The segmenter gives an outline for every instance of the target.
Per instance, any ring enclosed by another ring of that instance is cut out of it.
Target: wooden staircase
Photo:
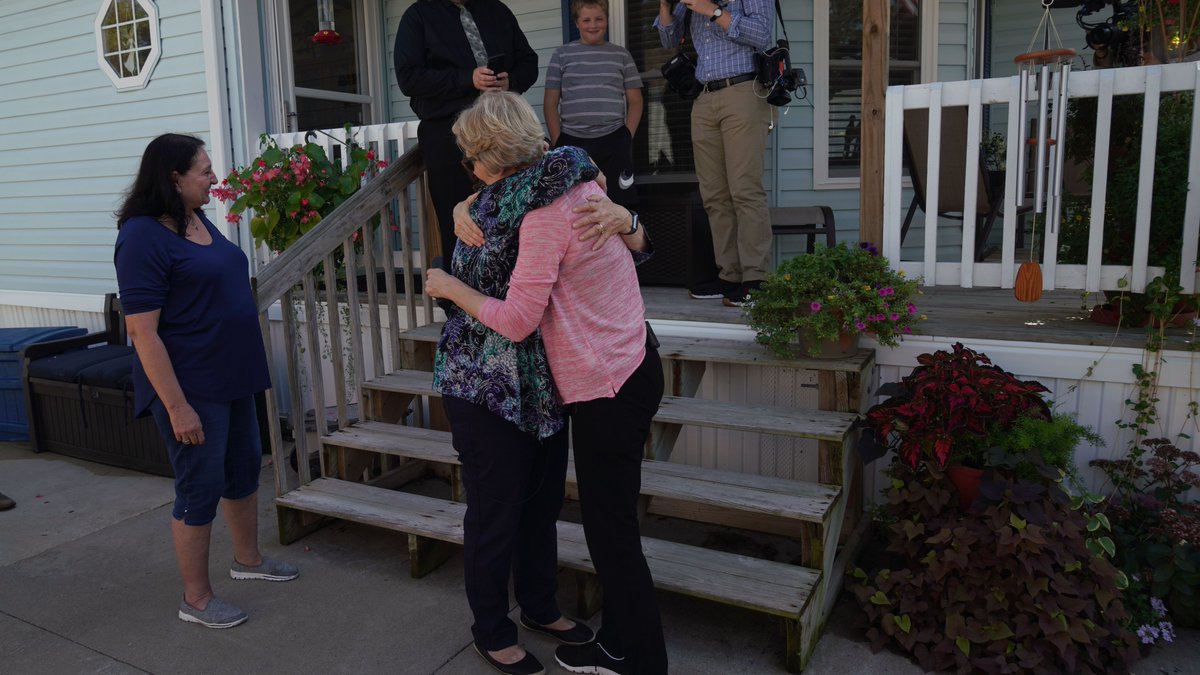
[[[873,366],[873,352],[865,350],[844,361],[774,359],[757,345],[731,341],[663,337],[660,346],[669,390],[656,417],[641,476],[644,512],[790,537],[802,543],[800,565],[761,559],[643,536],[648,563],[658,588],[778,616],[783,620],[787,638],[786,657],[789,668],[798,672],[807,661],[843,577],[836,556],[846,525],[858,514],[849,504],[852,481],[850,442],[865,373]],[[408,534],[411,574],[417,578],[436,568],[462,544],[463,505],[457,458],[434,391],[429,366],[441,325],[432,324],[400,334],[405,368],[363,382],[365,420],[322,437],[326,475],[278,497],[283,537],[293,536],[287,512],[300,512],[351,520]],[[683,424],[817,440],[821,449],[821,481],[811,483],[710,469],[668,462],[671,447]],[[694,398],[706,363],[817,368],[819,385],[834,389],[821,397],[833,409],[805,411]],[[362,467],[374,464],[376,456],[401,457],[393,471],[411,477],[423,473],[414,463],[438,467],[451,478],[451,500],[385,489],[358,480]],[[591,560],[579,524],[559,521],[559,563],[580,573],[578,612],[590,617],[600,606]],[[567,477],[569,494],[574,494],[575,472],[571,462]],[[418,411],[429,411],[424,426],[417,426]]]
[[[433,348],[440,333],[430,298],[415,295],[411,282],[398,286],[395,278],[413,279],[434,254],[420,149],[415,147],[393,162],[252,279],[275,383],[288,385],[284,404],[291,419],[304,419],[307,410],[326,411],[326,371],[332,372],[330,410],[336,410],[335,430],[319,423],[317,448],[303,432],[294,437],[297,458],[320,457],[318,473],[302,458],[292,473],[279,425],[270,426],[281,541],[289,544],[333,517],[407,533],[412,574],[421,577],[461,546],[464,509],[458,466],[437,395],[431,390]],[[642,543],[657,587],[778,616],[785,626],[787,666],[797,672],[808,662],[860,538],[861,470],[852,453],[853,428],[874,366],[874,352],[866,349],[845,360],[778,359],[753,342],[660,336],[667,392],[650,431],[641,489],[643,512],[789,537],[802,545],[798,564],[754,558],[646,536]],[[668,461],[684,425],[817,440],[817,480],[805,482],[713,470]],[[818,403],[816,411],[697,399],[701,379],[709,363],[768,368],[807,369],[816,372]],[[580,614],[588,615],[599,606],[591,560],[579,524],[559,521],[560,564],[580,574]],[[419,494],[404,486],[432,472],[451,479],[448,499]],[[280,400],[267,396],[269,416],[278,420]],[[356,398],[363,420],[352,424],[349,411]],[[283,334],[270,337],[274,321]]]

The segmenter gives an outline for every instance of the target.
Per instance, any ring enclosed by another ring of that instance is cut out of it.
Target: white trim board
[[[0,290],[0,305],[72,311],[93,312],[103,312],[104,295],[76,294],[30,291]]]

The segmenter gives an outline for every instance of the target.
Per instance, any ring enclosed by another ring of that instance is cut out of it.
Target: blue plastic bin
[[[86,333],[85,328],[73,327],[29,327],[27,328],[0,328],[0,440],[25,440],[29,439],[21,375],[21,363],[20,352],[26,345],[79,336]]]

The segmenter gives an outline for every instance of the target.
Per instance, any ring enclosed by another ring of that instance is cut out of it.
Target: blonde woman
[[[642,448],[663,393],[662,367],[644,320],[644,310],[630,250],[643,251],[650,245],[634,216],[618,237],[583,240],[572,227],[576,210],[604,191],[593,181],[598,172],[582,150],[570,147],[544,152],[540,125],[531,107],[519,95],[487,92],[455,122],[454,133],[474,175],[486,185],[470,208],[472,218],[483,228],[483,247],[460,245],[455,250],[454,277],[433,269],[427,273],[425,291],[455,304],[439,347],[434,380],[445,398],[457,448],[460,437],[495,446],[495,437],[465,426],[479,423],[454,397],[468,391],[493,404],[502,402],[500,394],[543,403],[547,414],[535,418],[559,429],[548,394],[569,412],[585,536],[604,591],[603,625],[594,643],[559,645],[555,658],[567,671],[585,673],[667,673],[667,657],[653,583],[642,551],[637,516]],[[509,274],[489,274],[487,260],[507,260]],[[453,352],[473,339],[476,343],[471,358]],[[499,382],[494,374],[508,363],[517,366]],[[546,476],[560,491],[563,473]],[[476,484],[476,491],[491,492],[498,484]],[[528,353],[500,350],[508,344],[526,348]],[[545,507],[557,517],[558,505]],[[461,447],[465,475],[468,460]]]

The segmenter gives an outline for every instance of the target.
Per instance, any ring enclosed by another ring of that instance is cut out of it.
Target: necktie
[[[485,67],[488,62],[488,55],[477,25],[472,15],[465,5],[459,4],[460,16],[460,20],[476,62],[478,67]]]

